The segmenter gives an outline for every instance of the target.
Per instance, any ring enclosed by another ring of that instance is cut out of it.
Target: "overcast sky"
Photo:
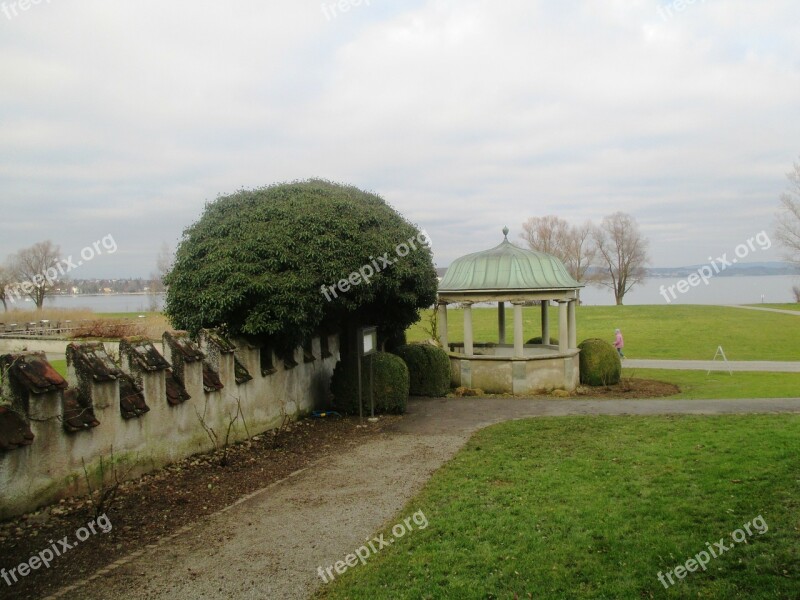
[[[421,0],[263,1],[42,0],[35,6],[0,0],[0,258],[37,241],[51,238],[67,256],[111,234],[119,251],[85,263],[73,277],[148,276],[163,241],[174,247],[184,229],[201,215],[205,202],[238,189],[318,176],[376,192],[432,236],[437,265],[446,266],[457,256],[498,244],[507,223],[515,239],[527,217],[556,214],[576,223],[622,210],[635,216],[651,244],[652,266],[696,265],[733,248],[764,229],[772,235],[779,196],[788,184],[785,175],[800,156],[800,4],[795,0],[710,0],[676,4],[654,1]],[[752,254],[748,260],[780,260],[778,247]]]

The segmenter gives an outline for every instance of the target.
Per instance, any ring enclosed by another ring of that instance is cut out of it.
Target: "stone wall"
[[[532,395],[547,393],[555,389],[574,391],[580,382],[579,361],[579,349],[569,350],[565,353],[560,353],[556,350],[539,352],[539,348],[525,348],[532,354],[524,358],[516,358],[496,352],[497,348],[476,345],[476,355],[467,358],[462,352],[450,352],[451,376],[451,385],[478,389],[495,394]],[[456,344],[451,346],[460,351],[461,346]]]
[[[338,337],[316,338],[309,345],[295,350],[294,360],[276,357],[270,348],[255,347],[241,340],[229,340],[214,332],[204,332],[197,344],[181,331],[163,336],[163,353],[148,339],[126,338],[112,349],[100,343],[71,343],[66,350],[68,370],[66,381],[52,368],[43,353],[23,352],[0,356],[4,403],[0,404],[0,520],[26,512],[67,496],[86,493],[88,476],[96,488],[103,470],[108,481],[113,471],[130,479],[197,453],[214,450],[213,434],[222,445],[229,428],[231,443],[279,426],[286,415],[293,419],[327,403],[330,379],[338,357]]]

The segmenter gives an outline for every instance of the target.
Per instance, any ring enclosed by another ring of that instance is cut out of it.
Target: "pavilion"
[[[450,352],[452,385],[481,389],[491,393],[529,394],[556,389],[574,390],[579,382],[579,371],[576,320],[576,307],[582,285],[574,280],[560,259],[545,253],[527,250],[512,244],[508,239],[508,227],[503,229],[504,240],[494,248],[464,256],[454,261],[439,286],[438,301],[438,329],[442,347]],[[473,334],[473,316],[472,305],[478,303],[497,303],[498,343],[476,343]],[[541,308],[541,344],[526,344],[523,322],[523,306],[538,303]],[[448,304],[460,304],[464,310],[464,342],[448,343]],[[549,309],[552,301],[558,305],[559,336],[558,345],[551,344]],[[513,344],[506,344],[506,301],[513,305]]]

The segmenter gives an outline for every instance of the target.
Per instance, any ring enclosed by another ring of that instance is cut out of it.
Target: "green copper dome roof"
[[[439,286],[439,291],[523,290],[578,289],[583,286],[572,278],[564,265],[558,258],[545,253],[523,249],[511,243],[507,237],[509,228],[504,228],[505,239],[497,246],[488,250],[467,255],[457,259],[452,263]]]

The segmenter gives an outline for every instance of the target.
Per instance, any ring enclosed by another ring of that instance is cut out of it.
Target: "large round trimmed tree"
[[[427,237],[375,194],[321,180],[312,180],[236,192],[207,204],[201,219],[186,229],[176,252],[174,266],[164,280],[168,287],[165,312],[174,326],[194,333],[203,328],[224,326],[232,334],[261,339],[286,352],[321,331],[340,331],[351,334],[359,324],[377,324],[384,339],[400,334],[418,319],[418,310],[436,302],[437,280]],[[359,272],[358,283],[329,288]],[[366,283],[360,274],[369,275],[368,265],[375,273]]]

